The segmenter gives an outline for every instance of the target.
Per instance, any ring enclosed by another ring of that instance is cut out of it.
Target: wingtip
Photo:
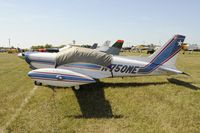
[[[182,72],[181,74],[189,76],[192,76],[188,74],[189,73]]]

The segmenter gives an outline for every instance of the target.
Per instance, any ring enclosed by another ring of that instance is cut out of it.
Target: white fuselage
[[[133,76],[152,75],[162,74],[166,74],[166,72],[161,70],[157,69],[150,73],[138,73],[138,69],[147,65],[149,62],[144,61],[140,61],[135,59],[126,58],[121,56],[113,56],[112,58],[111,69],[101,66],[95,64],[80,62],[78,62],[67,64],[57,67],[59,69],[64,69],[69,70],[83,74],[84,74],[96,79],[111,77],[118,77]],[[33,67],[37,69],[42,68],[55,68],[56,53],[38,53],[36,54],[31,54],[31,56],[28,56],[30,62],[29,64]],[[161,66],[161,68],[163,67],[165,66]],[[112,69],[112,73],[111,71]]]
[[[139,76],[159,75],[168,74],[179,74],[184,73],[176,69],[175,65],[176,61],[177,54],[181,49],[181,45],[185,38],[185,36],[180,35],[176,35],[172,38],[151,56],[145,58],[139,57],[131,57],[131,58],[119,56],[112,56],[108,55],[109,57],[109,62],[104,65],[101,60],[99,61],[91,61],[88,59],[98,59],[97,53],[92,56],[97,57],[97,58],[89,58],[84,62],[84,58],[79,59],[78,57],[76,62],[72,62],[76,59],[72,59],[71,63],[60,65],[58,63],[57,53],[40,53],[30,54],[25,57],[26,62],[30,64],[31,68],[35,68],[36,70],[31,71],[27,74],[36,82],[40,82],[48,85],[57,86],[67,87],[74,86],[96,82],[96,79],[111,77]],[[91,55],[93,51],[86,53]],[[63,62],[67,60],[67,58],[63,58]],[[88,56],[80,56],[86,58],[90,56]],[[108,59],[100,58],[104,60]],[[103,64],[101,66],[97,64]],[[71,57],[68,54],[67,56]]]

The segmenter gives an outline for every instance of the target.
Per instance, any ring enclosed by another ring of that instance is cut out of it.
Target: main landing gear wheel
[[[80,86],[73,86],[72,89],[76,91],[80,90]]]
[[[42,83],[37,81],[35,81],[34,84],[38,86],[42,86]]]

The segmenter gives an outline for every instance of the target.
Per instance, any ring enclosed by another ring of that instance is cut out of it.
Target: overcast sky
[[[0,0],[0,46],[8,46],[8,38],[11,38],[11,46],[28,48],[33,45],[46,44],[52,44],[57,45],[71,43],[73,39],[80,44],[91,44],[95,42],[100,44],[107,40],[111,40],[112,42],[118,39],[124,39],[127,45],[145,43],[151,43],[162,44],[172,37],[175,34],[181,34],[186,35],[186,42],[195,43],[200,44],[200,0]]]

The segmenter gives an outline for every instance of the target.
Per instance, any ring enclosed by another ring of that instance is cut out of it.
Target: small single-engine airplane
[[[26,60],[35,70],[29,71],[28,76],[34,80],[36,85],[46,85],[64,87],[74,87],[74,89],[79,89],[81,85],[86,84],[93,83],[98,81],[98,79],[112,77],[138,76],[161,75],[184,74],[184,72],[177,70],[175,66],[177,55],[177,53],[181,50],[181,46],[184,41],[185,36],[181,35],[176,35],[172,38],[152,55],[148,57],[131,57],[115,56],[105,53],[89,49],[81,48],[73,48],[51,55],[46,55],[40,56],[40,54],[30,54],[26,56]]]

